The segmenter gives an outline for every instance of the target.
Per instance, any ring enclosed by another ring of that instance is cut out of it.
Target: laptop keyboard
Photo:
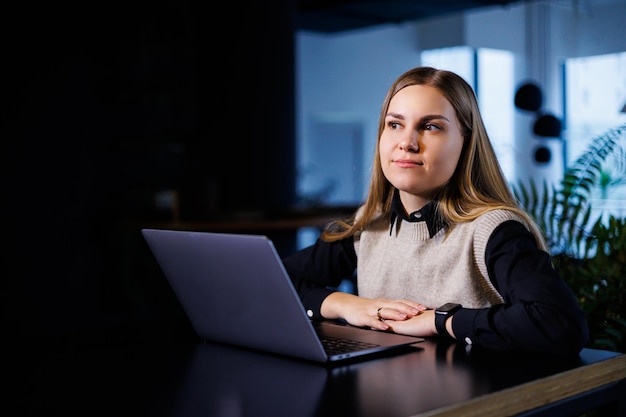
[[[336,338],[328,336],[321,337],[322,344],[326,352],[331,355],[357,351],[378,346],[378,345],[370,343],[365,342],[346,339]]]

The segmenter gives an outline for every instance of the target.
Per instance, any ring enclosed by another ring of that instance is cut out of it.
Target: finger
[[[415,302],[410,300],[402,300],[402,302],[415,309],[419,311],[423,311],[427,309],[428,307],[420,303]]]
[[[408,304],[401,302],[393,306],[393,309],[399,313],[405,316],[414,316],[419,314],[426,309],[424,305],[412,303]],[[395,316],[393,317],[398,317],[398,319],[403,319],[407,317]]]
[[[395,307],[381,307],[377,309],[376,315],[379,321],[392,320],[396,320],[400,321],[405,320],[420,313],[416,310],[412,309],[406,310],[406,306],[399,307],[403,310],[399,310]]]
[[[377,319],[373,321],[370,327],[375,330],[387,331],[389,329],[389,325],[383,320],[379,320]]]

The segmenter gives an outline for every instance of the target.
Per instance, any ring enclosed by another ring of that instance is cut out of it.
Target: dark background
[[[2,296],[6,330],[17,342],[84,340],[101,341],[180,329],[187,324],[139,233],[140,226],[165,219],[154,205],[154,194],[161,190],[179,190],[181,221],[214,220],[245,216],[276,216],[294,204],[294,32],[291,0],[242,3],[220,14],[207,1],[152,1],[10,6],[3,14],[6,25],[4,57],[6,103],[4,145],[6,190],[4,202],[6,238]]]

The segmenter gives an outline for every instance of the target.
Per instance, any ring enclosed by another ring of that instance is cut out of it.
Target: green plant
[[[575,293],[588,318],[591,336],[590,347],[626,352],[626,218],[619,218],[613,215],[594,215],[591,203],[591,191],[608,185],[605,173],[611,172],[612,184],[623,182],[626,177],[625,161],[626,123],[595,138],[587,149],[566,171],[559,185],[548,185],[545,181],[540,189],[532,180],[526,184],[519,182],[512,190],[522,206],[535,218],[543,232],[554,259],[554,265]]]

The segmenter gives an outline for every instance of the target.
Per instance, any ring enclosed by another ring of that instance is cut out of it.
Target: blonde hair
[[[398,77],[388,90],[381,109],[378,128],[378,142],[384,129],[385,119],[391,99],[403,88],[413,85],[426,85],[438,89],[450,103],[454,109],[465,139],[459,162],[450,180],[439,189],[434,197],[437,213],[447,224],[470,222],[489,210],[505,209],[516,213],[524,219],[541,249],[548,251],[541,231],[531,217],[518,205],[504,176],[485,128],[474,92],[464,79],[452,72],[428,67],[417,67],[407,71]],[[376,146],[368,194],[358,216],[333,222],[325,229],[321,236],[325,241],[334,241],[351,236],[367,227],[370,223],[381,216],[389,216],[395,188],[383,174],[378,146]]]

